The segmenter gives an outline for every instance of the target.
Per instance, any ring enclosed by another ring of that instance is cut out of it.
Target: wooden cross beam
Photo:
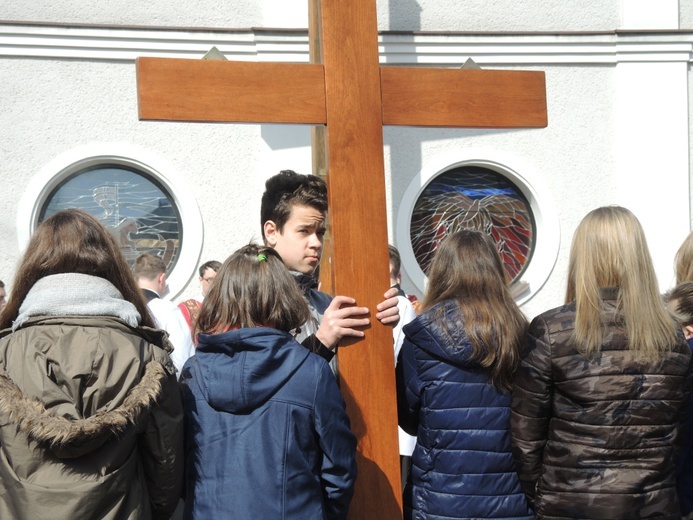
[[[486,70],[380,67],[375,0],[311,0],[311,11],[318,14],[322,63],[299,64],[141,58],[137,60],[139,119],[170,121],[281,123],[326,125],[330,233],[333,241],[332,269],[334,293],[353,296],[359,304],[374,309],[389,283],[383,147],[383,125],[508,128],[513,127],[545,127],[547,122],[544,72]],[[375,322],[359,344],[339,350],[340,382],[354,430],[359,440],[359,475],[349,517],[358,520],[401,518],[401,496],[397,439],[392,330]]]

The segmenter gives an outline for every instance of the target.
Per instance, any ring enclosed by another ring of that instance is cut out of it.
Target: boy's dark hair
[[[264,241],[264,224],[268,221],[273,221],[280,232],[289,218],[293,206],[305,206],[313,208],[324,214],[328,211],[327,194],[327,186],[322,178],[312,175],[303,175],[291,170],[283,170],[267,180],[261,202],[261,230]]]
[[[401,270],[401,258],[398,250],[393,246],[389,244],[389,261],[392,266],[392,274],[394,278],[398,278]]]
[[[682,282],[669,292],[665,294],[664,298],[669,311],[682,327],[693,325],[693,282]]]
[[[0,288],[5,288],[5,284],[1,279],[0,282]]]
[[[222,264],[218,261],[214,260],[211,260],[204,263],[200,266],[198,271],[201,278],[204,277],[204,274],[207,269],[211,269],[215,272],[218,272]]]
[[[142,278],[152,280],[162,273],[166,273],[166,265],[162,259],[156,255],[149,253],[145,253],[138,256],[135,261],[132,269],[134,277],[138,279]]]
[[[288,332],[301,326],[311,318],[308,305],[295,280],[286,267],[278,253],[270,247],[250,244],[241,248],[230,256],[221,267],[209,292],[205,298],[195,328],[194,335],[220,333],[236,328],[246,328],[262,326],[269,327]]]

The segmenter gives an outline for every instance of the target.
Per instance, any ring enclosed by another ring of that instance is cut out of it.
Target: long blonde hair
[[[604,332],[600,288],[613,287],[618,289],[617,306],[628,336],[629,349],[640,354],[647,359],[657,359],[677,341],[676,324],[667,313],[658,289],[657,281],[643,229],[634,214],[623,207],[611,206],[596,209],[586,215],[576,230],[571,247],[566,298],[566,303],[576,301],[576,316],[574,339],[579,349],[588,356],[601,350]]]
[[[693,231],[685,239],[678,250],[675,257],[676,284],[693,281]]]
[[[478,362],[480,366],[488,370],[488,378],[498,390],[511,390],[514,374],[520,363],[520,354],[527,328],[527,321],[511,296],[505,276],[505,270],[494,242],[484,233],[474,230],[461,230],[447,237],[438,247],[428,273],[429,283],[422,307],[425,312],[444,300],[455,300],[462,314],[464,331],[472,347],[471,360]],[[443,320],[444,330],[447,323]]]

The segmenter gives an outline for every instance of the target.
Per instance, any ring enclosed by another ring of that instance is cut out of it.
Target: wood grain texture
[[[384,124],[393,125],[451,127],[510,128],[515,127],[547,127],[547,113],[545,75],[543,71],[524,71],[416,68],[408,67],[381,67],[383,117]]]
[[[248,122],[325,124],[326,118],[323,66],[318,64],[259,63],[179,59],[137,58],[137,74],[139,119],[150,120],[215,122]]]
[[[375,320],[376,304],[383,300],[383,294],[389,285],[387,219],[386,208],[380,85],[377,37],[376,6],[372,0],[324,1],[321,6],[322,48],[325,73],[327,120],[329,219],[334,251],[332,262],[335,293],[354,297],[359,305],[371,309],[371,327],[367,329],[365,339],[353,345],[339,348],[340,387],[345,398],[353,430],[358,438],[358,477],[349,515],[349,519],[368,520],[402,518],[402,512],[392,329]]]

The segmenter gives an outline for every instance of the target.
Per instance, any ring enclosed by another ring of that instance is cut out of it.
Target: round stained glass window
[[[173,270],[179,257],[183,231],[181,216],[172,196],[160,182],[134,167],[120,164],[97,164],[79,170],[64,179],[49,193],[40,209],[38,217],[39,223],[60,210],[71,208],[81,209],[94,215],[113,235],[131,266],[141,253],[152,253],[162,258],[166,264],[169,273]]]
[[[474,229],[485,232],[493,238],[506,268],[506,274],[509,281],[519,280],[532,256],[535,244],[536,226],[529,202],[520,189],[506,177],[489,168],[467,165],[448,170],[434,177],[422,191],[415,203],[411,218],[410,237],[414,255],[422,271],[426,273],[438,246],[448,235],[462,229]]]

